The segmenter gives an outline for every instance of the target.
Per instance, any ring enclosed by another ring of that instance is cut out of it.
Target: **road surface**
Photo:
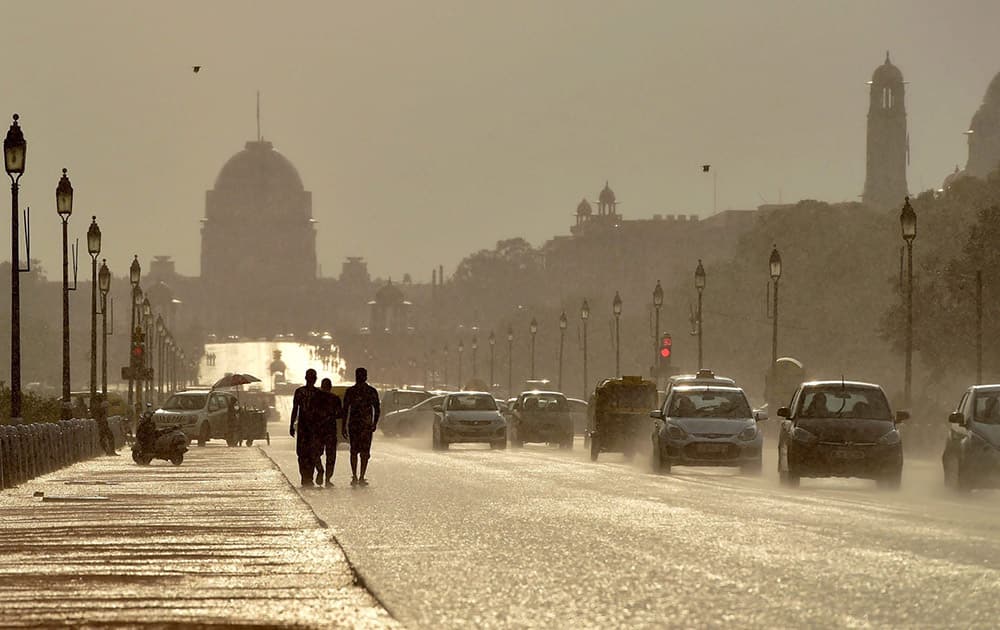
[[[939,465],[931,461],[907,461],[901,492],[881,491],[865,480],[803,480],[801,489],[780,488],[771,458],[760,477],[748,478],[728,469],[677,468],[669,477],[651,474],[644,458],[629,462],[612,453],[591,464],[579,440],[571,453],[539,446],[503,451],[454,445],[448,452],[432,452],[428,440],[397,440],[376,436],[370,488],[351,489],[345,452],[338,463],[334,489],[304,491],[304,496],[329,526],[373,589],[396,617],[411,627],[686,627],[961,626],[994,626],[1000,610],[1000,494],[990,491],[957,497],[943,489]],[[297,481],[292,439],[273,439],[268,451],[290,478]]]

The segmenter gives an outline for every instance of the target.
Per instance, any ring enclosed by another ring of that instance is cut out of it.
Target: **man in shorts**
[[[377,391],[367,383],[367,369],[358,367],[356,371],[356,384],[346,390],[343,403],[344,417],[344,438],[350,441],[350,458],[352,473],[351,486],[367,486],[366,473],[370,455],[370,449],[373,435],[380,417],[380,404]],[[360,458],[360,478],[358,474],[358,462]]]
[[[293,396],[293,402],[290,421],[290,435],[296,438],[296,451],[302,487],[314,487],[313,476],[319,454],[320,442],[319,428],[321,410],[318,398],[321,394],[320,390],[315,386],[317,375],[316,370],[309,368],[305,376],[306,384],[296,389]]]
[[[338,437],[338,421],[342,416],[342,407],[340,398],[332,391],[332,381],[328,378],[323,378],[321,385],[319,431],[319,443],[317,455],[315,486],[322,486],[325,478],[326,487],[332,487],[332,478],[336,461]],[[326,456],[325,469],[322,461],[324,452]]]

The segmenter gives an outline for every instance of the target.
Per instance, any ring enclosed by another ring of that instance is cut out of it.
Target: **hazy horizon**
[[[462,257],[505,237],[524,236],[535,244],[568,231],[575,205],[610,181],[628,218],[662,213],[712,214],[712,183],[698,165],[711,162],[718,173],[718,209],[755,207],[762,203],[814,198],[832,201],[856,200],[863,186],[868,78],[888,50],[904,73],[912,160],[907,176],[911,193],[934,187],[967,157],[965,130],[991,79],[1000,69],[1000,45],[991,32],[1000,15],[996,3],[842,2],[820,5],[787,1],[699,3],[562,1],[554,2],[311,3],[177,2],[167,6],[120,2],[49,2],[7,6],[9,30],[2,43],[7,87],[0,116],[19,113],[29,148],[20,205],[32,207],[32,254],[56,280],[61,257],[53,190],[65,166],[77,191],[70,234],[83,240],[92,213],[104,232],[104,253],[116,275],[124,274],[132,254],[173,256],[181,274],[198,275],[204,199],[224,162],[256,136],[255,93],[261,91],[262,135],[295,164],[312,196],[323,275],[336,276],[346,255],[365,256],[372,274],[427,281],[437,263],[451,270]],[[0,243],[9,260],[9,228]]]

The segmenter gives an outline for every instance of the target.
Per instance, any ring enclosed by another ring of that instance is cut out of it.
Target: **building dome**
[[[375,303],[381,306],[387,306],[401,304],[405,302],[405,297],[401,290],[395,285],[394,285],[390,279],[387,284],[380,288],[375,295]]]
[[[987,89],[982,103],[972,118],[968,132],[969,155],[965,173],[975,177],[984,178],[997,169],[1000,164],[1000,73],[991,80]]]
[[[590,203],[584,198],[577,206],[577,216],[588,216],[592,215],[592,207]]]
[[[872,83],[876,84],[899,83],[903,83],[903,75],[899,68],[891,63],[888,50],[884,64],[876,68],[872,76]]]
[[[276,189],[301,193],[304,188],[301,178],[297,170],[288,159],[273,149],[272,143],[264,141],[249,141],[243,150],[231,157],[221,169],[215,181],[215,190],[221,192],[244,188],[249,185],[261,188]]]
[[[599,195],[599,201],[602,205],[607,204],[614,205],[616,201],[615,193],[610,189],[608,181],[602,190]]]

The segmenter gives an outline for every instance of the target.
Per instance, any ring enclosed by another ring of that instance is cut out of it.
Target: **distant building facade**
[[[1000,166],[1000,73],[991,80],[981,105],[973,116],[968,132],[968,160],[964,174],[981,178],[985,178]]]
[[[891,61],[887,51],[885,62],[874,71],[870,84],[869,109],[867,123],[866,177],[862,199],[867,205],[884,208],[901,205],[908,192],[906,176],[909,148],[905,104],[905,86],[902,73]]]

